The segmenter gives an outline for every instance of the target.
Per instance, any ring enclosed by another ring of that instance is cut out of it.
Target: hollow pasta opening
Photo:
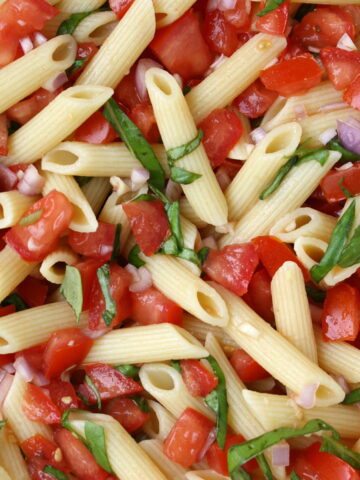
[[[148,421],[147,419],[146,425],[147,429],[154,433],[152,434],[158,435],[160,432],[160,425],[158,417],[156,411],[150,407],[149,416]]]
[[[83,100],[91,100],[97,97],[99,93],[99,91],[89,90],[91,89],[88,90],[84,90],[76,92],[71,95],[71,98]]]
[[[308,256],[310,258],[317,263],[321,260],[324,254],[324,251],[319,247],[315,245],[309,244],[303,246],[304,253],[305,252]]]
[[[163,390],[167,390],[169,391],[174,389],[175,387],[174,379],[170,373],[164,370],[159,368],[160,369],[148,370],[147,373],[148,379],[155,388]]]
[[[200,305],[204,311],[205,311],[211,316],[215,317],[220,315],[220,313],[218,310],[216,302],[208,295],[198,290],[197,294],[197,298]]]
[[[0,202],[0,220],[4,219],[6,215],[5,214],[4,208],[2,204]]]
[[[153,82],[155,86],[157,86],[160,91],[166,95],[170,95],[173,93],[172,90],[171,86],[167,79],[162,76],[164,75],[156,74],[153,77]]]
[[[287,136],[286,132],[283,131],[277,135],[272,139],[271,140],[267,146],[265,152],[265,154],[269,154],[277,152],[285,149],[289,147],[289,145],[292,141],[292,131],[289,131]]]
[[[53,51],[52,56],[52,60],[55,62],[62,62],[67,59],[72,50],[72,47],[69,42],[63,43],[65,44],[60,45]]]
[[[83,210],[77,205],[73,203],[72,202],[73,210],[74,208],[73,213],[72,223],[74,223],[78,225],[88,225],[88,219],[85,214]]]
[[[89,39],[97,40],[99,41],[103,40],[110,34],[117,24],[119,22],[113,21],[112,21],[105,24],[99,26],[91,32],[88,34]]]
[[[308,224],[312,221],[312,217],[309,215],[305,215],[307,214],[294,218],[295,226],[294,230],[298,229]]]
[[[67,263],[63,261],[57,261],[51,268],[51,270],[55,275],[60,276],[65,274]]]
[[[72,152],[65,150],[57,150],[51,153],[51,159],[52,163],[55,163],[59,165],[74,165],[79,158],[78,155],[77,155]]]

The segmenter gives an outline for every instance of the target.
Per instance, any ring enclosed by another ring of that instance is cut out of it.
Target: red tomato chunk
[[[350,105],[352,107],[358,110],[360,110],[360,74],[356,76],[356,77],[349,86],[346,90],[343,97],[344,101]]]
[[[36,115],[52,101],[57,95],[63,91],[63,88],[59,88],[53,92],[50,92],[42,88],[41,88],[24,100],[17,103],[8,109],[6,113],[9,119],[14,121],[23,125],[26,123]]]
[[[149,418],[150,414],[142,411],[137,405],[135,401],[129,398],[115,398],[106,405],[104,412],[113,417],[130,433],[135,431],[143,425]]]
[[[289,3],[290,2],[286,1],[272,11],[262,17],[258,17],[255,26],[258,31],[270,34],[277,35],[284,35],[287,27],[289,14]]]
[[[36,307],[45,304],[46,299],[49,287],[44,281],[28,276],[25,280],[18,285],[17,291],[22,298],[29,307]]]
[[[239,112],[251,118],[257,118],[262,116],[271,106],[278,96],[276,92],[267,89],[259,79],[253,83],[237,97],[233,101],[232,105],[237,108]]]
[[[238,349],[233,352],[230,357],[230,362],[235,370],[242,381],[246,383],[270,377],[269,376],[268,372],[260,365],[249,355],[243,349]]]
[[[360,163],[355,163],[350,168],[343,170],[332,170],[321,180],[320,185],[321,191],[322,191],[327,202],[334,203],[339,201],[346,200],[346,196],[341,187],[342,186],[349,190],[352,195],[356,195],[360,193]]]
[[[23,411],[29,420],[30,420],[47,424],[59,424],[61,419],[60,411],[52,401],[41,388],[29,383],[26,388],[22,403],[22,407]]]
[[[88,257],[105,261],[110,260],[113,249],[116,228],[114,224],[99,221],[97,230],[94,232],[86,233],[78,232],[70,230],[68,238],[68,243],[75,252]]]
[[[148,325],[162,323],[170,323],[181,326],[183,318],[183,310],[176,303],[169,299],[153,286],[141,292],[131,292],[130,294],[132,306],[132,319],[142,325]]]
[[[96,273],[97,269],[104,263],[102,260],[98,260],[90,258],[89,259],[85,259],[79,262],[74,265],[79,271],[81,275],[82,286],[83,294],[83,312],[89,309],[91,302],[91,293],[93,284],[97,274]]]
[[[130,118],[140,130],[147,141],[151,143],[155,143],[159,141],[160,135],[157,125],[152,105],[146,104],[140,104],[133,107],[130,113]]]
[[[321,50],[320,55],[322,61],[327,71],[329,77],[335,89],[342,90],[348,87],[352,81],[360,72],[360,51],[347,51],[339,48],[331,47],[326,47]]]
[[[265,269],[261,269],[256,271],[250,281],[248,288],[248,294],[250,298],[251,302],[251,307],[264,319],[269,322],[274,322],[274,318],[272,302],[271,289],[271,278]]]
[[[203,28],[205,40],[213,52],[224,55],[228,57],[234,53],[238,46],[237,30],[234,26],[227,22],[222,12],[217,9],[206,14]]]
[[[105,144],[113,142],[118,136],[117,134],[110,124],[104,117],[101,112],[97,111],[92,115],[75,131],[74,136],[75,141],[91,143],[92,144]]]
[[[47,479],[42,472],[43,468],[47,465],[50,465],[64,472],[69,472],[69,468],[67,466],[65,461],[61,458],[61,460],[58,459],[60,450],[58,446],[55,443],[39,434],[36,434],[21,443],[21,447],[27,458],[27,464],[32,480],[43,480]]]
[[[195,397],[198,396],[204,397],[210,393],[218,384],[218,380],[216,376],[206,368],[197,360],[188,359],[180,361],[181,371],[182,377],[185,384],[191,395]]]
[[[47,386],[52,400],[62,413],[71,408],[79,408],[79,400],[76,394],[75,390],[73,386],[70,382],[66,382],[58,379],[50,381],[52,382]]]
[[[5,114],[1,114],[0,117],[0,156],[6,156],[8,152],[7,146],[8,138],[8,129],[7,118]]]

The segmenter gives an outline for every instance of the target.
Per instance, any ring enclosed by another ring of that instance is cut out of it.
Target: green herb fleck
[[[43,213],[43,209],[40,209],[26,216],[21,218],[18,224],[20,226],[28,226],[36,223],[41,217]]]
[[[77,322],[79,322],[81,312],[82,312],[83,303],[83,299],[82,280],[80,272],[77,268],[73,266],[67,265],[66,267],[64,280],[60,288],[60,292],[64,297],[67,302],[75,312]]]
[[[104,321],[106,326],[109,326],[116,315],[117,311],[116,304],[111,295],[110,284],[110,269],[109,264],[106,263],[97,269],[97,275],[103,296],[105,300],[105,304],[106,310],[102,313],[102,317]]]

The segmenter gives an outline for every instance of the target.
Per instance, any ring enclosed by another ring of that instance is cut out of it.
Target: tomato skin
[[[56,406],[44,392],[42,389],[28,382],[22,403],[22,408],[24,413],[30,420],[48,424],[59,424],[61,420],[60,412]]]
[[[15,360],[19,357],[23,356],[27,362],[30,366],[32,368],[37,371],[42,370],[42,360],[46,344],[42,344],[36,346],[25,349],[15,353]]]
[[[7,144],[8,142],[8,135],[7,118],[5,114],[0,114],[0,156],[6,156],[8,152]]]
[[[258,78],[254,83],[253,83],[237,97],[233,100],[232,105],[237,108],[239,112],[251,118],[257,118],[263,116],[265,112],[269,109],[278,96],[276,92],[267,89]]]
[[[131,110],[134,107],[142,103],[136,87],[135,78],[135,74],[136,68],[134,65],[130,70],[129,74],[124,77],[115,89],[115,93],[114,94],[117,102]]]
[[[1,44],[0,53],[0,67],[5,66],[15,60],[18,48],[19,43],[19,39],[17,35],[13,32],[11,26],[4,24],[0,25],[0,46]]]
[[[342,282],[337,284],[327,292],[322,315],[322,325],[323,337],[325,341],[354,341],[357,337],[360,327],[360,294],[358,290],[350,285]]]
[[[287,40],[287,46],[279,56],[279,61],[288,60],[295,57],[308,53],[308,50],[300,43],[296,41],[294,41],[290,36]]]
[[[213,52],[224,55],[228,57],[232,55],[236,50],[238,46],[237,31],[234,26],[227,22],[222,12],[217,10],[206,13],[203,29],[205,39],[208,45]]]
[[[110,7],[114,12],[117,16],[120,21],[127,11],[131,6],[132,5],[134,0],[109,0],[109,5]]]
[[[23,218],[30,214],[42,209],[42,214],[38,221],[30,225],[24,226],[16,225],[9,230],[5,237],[7,244],[11,247],[25,260],[31,262],[37,262],[41,261],[50,253],[55,249],[61,234],[70,224],[73,212],[73,207],[67,198],[61,193],[53,189],[52,191],[34,204],[30,208],[22,217]],[[28,243],[31,242],[30,249]]]
[[[169,323],[181,326],[183,318],[183,309],[167,297],[154,287],[153,286],[141,292],[131,292],[130,294],[132,306],[132,319],[141,325],[147,325],[163,323]]]
[[[130,115],[131,119],[141,131],[145,138],[149,143],[154,143],[158,142],[160,138],[160,134],[157,125],[152,105],[146,104],[139,104],[132,108]]]
[[[191,395],[195,397],[198,396],[204,397],[210,393],[218,384],[218,380],[216,376],[206,368],[197,360],[189,359],[180,361],[181,371],[182,378],[185,384]]]
[[[355,29],[355,38],[360,32],[360,5],[350,4],[349,5],[345,5],[339,6],[339,8],[348,14],[352,19],[354,23]]]
[[[131,229],[137,243],[144,254],[151,257],[159,248],[166,239],[170,233],[170,229],[163,202],[156,200],[154,201],[134,201],[123,204],[123,209],[129,221]]]
[[[290,2],[286,1],[272,11],[262,17],[258,17],[254,27],[261,32],[276,35],[284,35],[287,27],[289,14],[289,3]]]
[[[234,7],[230,9],[226,9],[222,11],[226,21],[238,29],[241,29],[246,31],[250,29],[250,13],[251,5],[249,0],[236,0],[234,3]]]
[[[51,379],[58,376],[70,366],[78,364],[85,358],[93,343],[93,340],[86,336],[77,328],[69,328],[54,332],[51,336],[46,345],[43,357],[43,371],[46,378]]]
[[[111,400],[106,406],[104,410],[107,414],[112,416],[114,418],[124,427],[126,431],[130,433],[135,431],[143,425],[149,418],[150,414],[142,411],[137,405],[135,401],[129,398],[120,398],[118,397]]]
[[[115,140],[118,136],[114,129],[101,113],[102,112],[97,111],[92,115],[79,127],[77,129],[74,134],[74,140],[76,141],[89,143],[94,144],[105,144],[110,143]]]
[[[260,75],[260,79],[267,89],[276,91],[280,95],[287,97],[293,96],[305,92],[319,84],[323,75],[323,71],[311,54],[304,54],[304,55],[280,62],[262,71]]]
[[[28,276],[25,280],[18,285],[17,291],[22,298],[29,307],[37,307],[45,304],[46,299],[48,291],[48,285],[44,281]]]
[[[186,408],[176,422],[164,442],[163,449],[164,453],[169,459],[186,467],[190,466],[198,460],[199,455],[205,444],[211,431],[214,427],[214,423],[197,411],[190,408]]]
[[[233,352],[230,357],[230,362],[236,372],[242,381],[246,383],[251,382],[269,377],[269,373],[260,365],[244,350],[238,349]]]
[[[360,72],[360,51],[348,51],[334,47],[326,47],[320,50],[320,56],[328,74],[329,78],[335,89],[342,90],[348,87],[352,81]]]
[[[99,267],[103,265],[103,261],[91,258],[82,260],[74,265],[79,271],[81,275],[83,295],[83,312],[89,309],[91,301],[91,293],[93,284],[96,277],[96,272]]]
[[[271,289],[271,279],[265,268],[263,268],[255,272],[250,281],[248,288],[248,295],[250,296],[252,307],[256,312],[260,316],[267,321],[271,323],[274,322],[274,318],[272,302]]]
[[[94,232],[86,233],[70,230],[68,238],[68,243],[75,252],[82,255],[99,260],[106,261],[110,260],[113,250],[116,228],[114,224],[99,221],[97,230]]]
[[[26,439],[26,440],[21,443],[21,448],[29,460],[42,460],[44,465],[49,464],[63,471],[70,471],[63,460],[59,461],[56,460],[56,450],[58,450],[58,446],[53,442],[40,434],[36,434]],[[36,477],[37,478],[43,478],[40,476]]]
[[[350,106],[358,110],[360,110],[360,74],[355,77],[355,78],[349,86],[345,91],[343,96],[344,102],[348,103]]]
[[[86,59],[82,65],[71,73],[69,77],[70,82],[75,82],[87,65],[93,56],[97,53],[98,49],[95,43],[91,42],[83,42],[78,44],[76,59],[79,60]]]
[[[16,312],[15,305],[11,304],[3,307],[0,307],[0,317],[2,317]],[[2,357],[1,355],[0,359]]]
[[[212,56],[208,47],[201,33],[199,20],[191,8],[180,18],[171,24],[157,31],[154,39],[150,44],[150,48],[163,64],[172,74],[177,73],[186,80],[204,74],[212,62]],[[190,50],[192,55],[187,55]]]
[[[132,278],[129,272],[116,264],[110,264],[110,289],[111,295],[116,305],[116,314],[111,322],[110,326],[107,327],[102,317],[102,314],[105,310],[105,302],[97,276],[95,278],[92,287],[89,309],[89,328],[93,330],[99,330],[107,328],[113,328],[119,325],[127,318],[131,316],[131,307],[128,286],[131,284]]]
[[[252,276],[257,266],[259,259],[254,246],[249,242],[244,244],[235,244],[226,246],[220,251],[210,249],[208,256],[203,265],[204,272],[213,280],[240,296],[247,292],[248,286]]]
[[[29,97],[17,103],[8,109],[6,113],[9,119],[14,121],[22,125],[26,123],[36,115],[52,101],[57,95],[63,91],[62,86],[53,92],[50,92],[42,88],[41,88],[35,92]]]
[[[339,201],[346,200],[346,195],[341,189],[339,183],[344,187],[348,189],[351,194],[356,195],[360,192],[360,163],[354,163],[350,168],[343,170],[332,170],[326,174],[326,176],[321,180],[320,185],[321,190],[327,202],[334,203]]]
[[[208,157],[213,167],[219,166],[221,164],[225,161],[227,155],[241,137],[243,132],[243,127],[241,121],[233,111],[224,108],[214,110],[199,124],[199,128],[203,130],[204,134],[203,143],[205,149]]]
[[[79,400],[76,394],[75,390],[73,386],[70,382],[66,382],[58,379],[53,379],[47,387],[49,391],[51,399],[54,403],[59,409],[62,414],[67,410],[71,408],[79,408]]]

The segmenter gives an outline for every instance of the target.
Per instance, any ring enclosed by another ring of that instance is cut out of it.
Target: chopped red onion
[[[203,238],[201,243],[202,247],[206,247],[214,249],[218,249],[218,247],[215,239],[213,236],[209,236],[205,238]]]
[[[34,376],[35,373],[33,368],[31,367],[27,361],[24,356],[20,356],[15,360],[14,364],[14,368],[15,368],[17,373],[22,377],[24,381],[29,383],[33,380]]]
[[[47,39],[45,35],[44,35],[40,32],[35,32],[33,36],[33,43],[35,47],[37,47],[47,42],[48,39]]]
[[[169,179],[166,186],[165,190],[165,194],[168,198],[171,201],[175,201],[179,199],[182,193],[182,189],[181,185]]]
[[[294,108],[295,117],[297,121],[301,121],[302,120],[308,116],[307,111],[305,107],[305,105],[301,104],[299,105],[295,105]]]
[[[14,379],[14,376],[6,373],[4,377],[2,379],[0,383],[0,406],[2,406]]]
[[[144,101],[148,99],[148,95],[146,86],[145,81],[145,75],[147,71],[151,68],[163,68],[159,63],[153,60],[148,58],[143,58],[145,59],[140,59],[137,65],[135,73],[135,83],[137,91],[141,100]]]
[[[7,364],[2,366],[1,369],[5,371],[5,372],[10,374],[14,374],[16,370],[13,364],[14,363],[9,363]]]
[[[216,439],[216,432],[215,428],[211,430],[205,443],[199,454],[198,459],[197,457],[197,462],[201,462],[205,456],[207,452]]]
[[[340,141],[345,148],[352,152],[360,155],[360,126],[356,124],[359,123],[354,119],[350,119],[350,121],[337,121],[337,129]]]
[[[216,9],[223,11],[234,9],[236,6],[236,1],[238,0],[209,0],[207,6],[207,11],[212,11]]]
[[[266,131],[263,128],[259,127],[255,129],[250,133],[251,140],[252,139],[255,144],[259,143],[266,135]]]
[[[316,403],[316,393],[320,385],[320,384],[316,382],[310,384],[306,384],[303,389],[300,393],[299,395],[295,395],[294,398],[295,402],[300,406],[306,409],[309,409],[314,407]]]
[[[131,172],[131,178],[130,176],[131,184],[131,189],[132,191],[136,191],[140,189],[149,179],[150,178],[150,174],[148,170],[144,168],[133,168]]]
[[[360,128],[360,121],[358,120],[354,117],[350,116],[347,121],[347,123],[348,123],[353,126],[355,127]]]
[[[290,449],[289,444],[285,443],[283,443],[273,446],[271,452],[273,465],[282,467],[289,466],[290,462]]]
[[[221,167],[217,170],[216,175],[216,177],[219,184],[222,190],[225,190],[231,182],[231,180],[226,170],[222,167]]]
[[[110,330],[109,328],[98,330],[91,330],[87,328],[83,329],[82,328],[82,333],[88,337],[92,339],[96,339],[101,337],[106,334]]]
[[[48,385],[49,385],[50,381],[40,372],[34,372],[33,380],[32,380],[35,385],[41,387]]]
[[[8,168],[2,165],[0,165],[0,180],[1,190],[4,191],[9,191],[13,189],[18,179],[17,180],[17,175]]]
[[[17,187],[19,192],[25,195],[36,195],[41,193],[46,180],[38,173],[38,171],[34,165],[29,165],[25,171],[23,177],[19,182]]]
[[[128,264],[125,268],[130,272],[133,277],[133,281],[128,289],[132,292],[141,292],[151,287],[152,285],[152,277],[150,272],[143,266],[138,269],[132,265],[137,271],[136,274],[132,268],[128,268],[130,265]]]
[[[335,167],[335,170],[339,171],[346,170],[353,167],[353,163],[352,162],[348,162],[344,164],[339,166],[340,167]]]
[[[57,73],[48,79],[41,87],[50,92],[54,92],[68,81],[68,78],[66,72],[62,71],[64,72]]]
[[[312,46],[308,46],[308,50],[313,53],[320,53],[320,48],[314,47]]]
[[[318,140],[324,145],[325,145],[337,135],[337,132],[335,128],[329,128],[319,135]]]
[[[348,51],[357,51],[357,47],[356,46],[349,35],[346,33],[344,33],[337,43],[337,48],[342,49]]]
[[[31,39],[28,35],[27,37],[22,38],[19,42],[24,54],[26,54],[31,51],[34,47]]]

